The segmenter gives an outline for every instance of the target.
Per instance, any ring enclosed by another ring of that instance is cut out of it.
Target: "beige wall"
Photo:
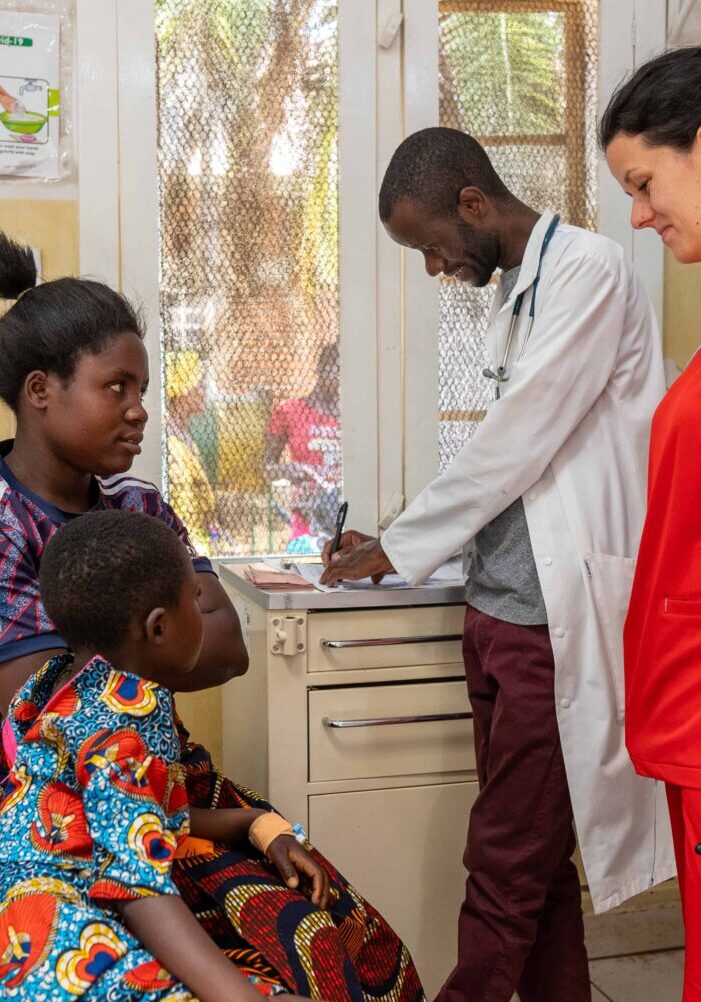
[[[687,265],[680,265],[670,252],[665,251],[664,320],[664,350],[665,356],[671,357],[682,370],[701,343],[701,264]]]
[[[0,404],[0,440],[2,440],[12,436],[14,432],[14,423],[12,415],[4,405]]]
[[[8,235],[41,251],[43,279],[48,280],[78,271],[78,208],[75,200],[52,200],[2,199],[0,203],[0,228]]]
[[[212,689],[201,692],[179,694],[176,699],[177,709],[193,740],[203,744],[209,751],[216,765],[220,768],[222,760],[222,698],[220,689]],[[236,780],[236,775],[229,778]]]

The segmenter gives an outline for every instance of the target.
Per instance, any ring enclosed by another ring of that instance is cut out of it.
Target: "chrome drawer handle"
[[[383,638],[351,640],[321,640],[321,646],[326,649],[341,649],[396,645],[441,642],[462,641],[462,634],[452,635],[433,635],[409,637]]]
[[[360,719],[331,719],[326,716],[322,718],[322,725],[327,728],[348,728],[417,723],[450,721],[455,720],[468,720],[473,718],[473,714],[469,712],[462,712],[458,713],[452,713],[421,715],[413,715],[394,717],[383,717]]]

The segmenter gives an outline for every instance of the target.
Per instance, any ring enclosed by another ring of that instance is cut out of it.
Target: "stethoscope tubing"
[[[505,347],[501,364],[497,367],[496,372],[489,368],[483,369],[483,375],[487,378],[495,380],[497,384],[497,393],[500,384],[507,381],[510,377],[506,370],[511,351],[516,325],[519,318],[527,290],[523,290],[516,298],[513,308]],[[522,357],[529,340],[535,316],[536,298],[543,258],[560,219],[559,215],[555,213],[544,236],[540,251],[537,271],[533,282],[530,288],[531,294],[528,313],[528,322],[523,343],[517,359]]]

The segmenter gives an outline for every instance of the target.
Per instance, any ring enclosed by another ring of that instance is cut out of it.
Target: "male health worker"
[[[602,912],[675,872],[663,790],[634,774],[623,743],[622,631],[644,512],[649,424],[664,387],[660,339],[650,302],[620,247],[608,238],[563,223],[549,211],[540,215],[509,192],[475,139],[453,129],[429,128],[408,137],[395,152],[381,185],[379,213],[391,239],[423,254],[429,276],[447,275],[484,287],[498,268],[501,274],[485,339],[496,398],[479,428],[446,469],[415,498],[379,540],[346,531],[339,553],[324,552],[326,583],[395,571],[415,585],[462,547],[467,561],[467,602],[463,646],[468,689],[473,709],[480,793],[471,812],[464,862],[469,874],[458,926],[458,961],[439,995],[440,1002],[508,1002],[516,990],[523,1002],[587,1002],[591,1000],[575,849],[574,821],[594,907]]]

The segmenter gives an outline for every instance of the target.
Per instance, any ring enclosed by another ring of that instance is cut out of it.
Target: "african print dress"
[[[71,657],[63,654],[51,660],[27,682],[14,699],[3,727],[3,743],[12,767],[0,807],[0,997],[31,1002],[68,1002],[77,998],[89,1002],[185,1002],[195,997],[166,971],[123,926],[109,902],[136,900],[147,895],[178,894],[170,875],[174,856],[189,827],[186,796],[170,691],[154,683],[116,670],[95,656],[71,681],[53,692]]]
[[[291,991],[313,999],[326,999],[332,1002],[422,1002],[425,998],[421,982],[407,947],[383,917],[309,841],[304,846],[330,878],[331,904],[327,912],[316,908],[303,894],[288,888],[272,865],[246,841],[240,844],[214,845],[210,853],[175,859],[172,876],[184,900],[203,927],[244,974],[254,981],[259,992]],[[272,810],[271,805],[255,793],[218,773],[206,748],[189,741],[189,735],[178,720],[181,742],[181,761],[186,769],[186,783],[189,806],[213,809],[251,807]]]

